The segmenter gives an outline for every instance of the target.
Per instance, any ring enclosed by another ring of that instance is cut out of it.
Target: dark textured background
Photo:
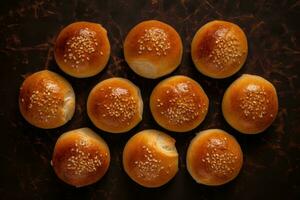
[[[300,41],[299,24],[300,18],[300,0],[267,1],[219,1],[163,0],[141,1],[125,0],[115,1],[103,0],[35,1],[23,0],[21,1],[1,1],[0,6],[0,100],[0,125],[1,129],[0,160],[0,199],[139,199],[143,198],[158,199],[300,199],[300,89]],[[130,28],[145,19],[159,19],[175,27],[183,39],[184,53],[182,63],[173,74],[185,74],[197,80],[208,94],[211,103],[207,117],[201,125],[191,132],[180,134],[170,133],[177,141],[176,145],[180,155],[180,170],[176,177],[166,185],[157,189],[145,189],[136,184],[124,173],[121,162],[122,150],[128,138],[138,131],[148,128],[162,129],[154,121],[150,114],[148,105],[150,92],[160,80],[147,80],[136,75],[128,67],[122,54],[122,42]],[[102,180],[93,185],[77,189],[61,182],[55,175],[50,165],[52,151],[57,138],[65,131],[86,126],[90,127],[101,135],[109,144],[112,157],[110,169]],[[71,82],[77,95],[76,113],[72,120],[63,127],[52,130],[43,130],[30,126],[20,115],[17,102],[19,88],[26,75],[42,69],[48,69],[58,72]],[[266,131],[258,135],[243,135],[234,130],[224,121],[220,108],[221,97],[228,85],[243,73],[258,74],[270,80],[277,88],[280,106],[278,115],[272,126]],[[249,55],[243,68],[233,77],[222,80],[216,80],[205,77],[196,71],[190,57],[190,44],[195,31],[207,22],[216,19],[222,19],[231,21],[241,26],[247,35],[249,44]],[[211,187],[196,184],[188,174],[185,164],[185,156],[188,144],[196,132],[209,128],[221,128],[236,136],[243,150],[245,162],[240,175],[233,181],[223,186]],[[85,79],[76,79],[68,76],[59,69],[53,58],[53,45],[57,34],[65,25],[80,20],[85,20],[101,23],[107,29],[112,48],[111,58],[108,65],[103,72],[94,77]],[[90,90],[98,81],[115,76],[127,77],[141,88],[145,105],[143,121],[130,132],[122,135],[114,135],[102,132],[93,126],[87,117],[85,103]]]

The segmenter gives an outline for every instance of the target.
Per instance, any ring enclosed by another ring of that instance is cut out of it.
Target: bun
[[[174,28],[169,25],[159,21],[153,20],[148,20],[140,23],[133,28],[128,34],[125,40],[124,45],[124,53],[125,59],[128,64],[133,71],[139,75],[143,77],[148,78],[155,79],[170,73],[176,69],[181,62],[182,54],[182,42],[180,37]]]
[[[222,130],[218,129],[210,129],[201,132],[192,140],[188,148],[186,161],[188,171],[194,180],[198,183],[211,186],[215,186],[224,184],[234,179],[239,173],[241,169],[243,162],[243,154],[239,144],[234,137]]]
[[[171,137],[161,132],[154,130],[145,130],[138,133],[131,138],[127,143],[124,149],[123,154],[123,163],[124,169],[131,179],[142,186],[150,188],[159,187],[165,184],[171,180],[176,174],[178,170],[178,154],[175,145],[175,140]]]
[[[275,119],[278,111],[278,99],[275,87],[270,82],[263,78],[259,76],[254,75],[244,74],[230,85],[226,91],[223,98],[222,105],[222,111],[225,119],[231,126],[237,130],[242,133],[249,134],[254,134],[259,133],[263,131],[269,127]]]
[[[243,65],[247,57],[248,51],[247,39],[243,31],[240,27],[235,24],[229,22],[223,21],[211,21],[200,28],[195,35],[192,42],[192,46],[191,51],[192,59],[197,69],[203,74],[212,78],[225,78],[230,76],[236,73]]]
[[[95,75],[102,71],[106,65],[109,59],[110,55],[110,44],[107,35],[107,31],[99,24],[88,22],[77,22],[69,25],[62,30],[58,36],[56,41],[54,54],[57,63],[61,70],[69,75],[74,77],[81,78],[90,77]]]
[[[64,78],[57,74],[53,72],[47,70],[43,70],[35,73],[26,78],[23,83],[20,89],[19,100],[19,108],[22,115],[26,121],[35,126],[40,128],[47,129],[56,128],[61,126],[68,122],[72,117],[74,113],[75,109],[75,95],[72,86]]]
[[[73,186],[80,187],[92,184],[96,182],[102,178],[108,169],[110,162],[110,154],[109,149],[105,141],[99,136],[89,128],[81,128],[79,129],[73,130],[65,133],[60,136],[57,141],[55,146],[51,163],[57,176],[63,181]]]
[[[87,109],[88,115],[91,120],[95,126],[102,130],[113,133],[118,133],[127,132],[138,124],[142,119],[143,107],[143,103],[140,92],[139,88],[127,79],[119,78],[111,78],[103,81],[97,84],[91,91],[88,98],[87,105]]]
[[[150,100],[150,108],[153,116],[156,122],[161,126],[171,131],[182,132],[190,131],[198,126],[204,119],[207,113],[209,104],[209,100],[207,96],[202,88],[197,82],[190,78],[185,76],[178,75],[166,79],[160,82],[154,89],[151,95]]]

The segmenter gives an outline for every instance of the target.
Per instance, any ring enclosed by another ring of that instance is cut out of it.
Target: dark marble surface
[[[1,143],[0,148],[0,199],[170,199],[300,199],[300,82],[299,78],[300,72],[300,0],[265,1],[215,1],[167,0],[137,1],[129,0],[112,1],[106,0],[32,1],[28,0],[16,1],[0,1],[0,95],[1,99],[0,110]],[[160,80],[148,80],[140,77],[131,71],[124,60],[122,49],[122,43],[127,33],[136,23],[148,19],[158,19],[173,25],[183,38],[184,52],[182,63],[173,74],[185,74],[195,79],[203,86],[211,101],[208,115],[204,122],[193,131],[183,134],[170,133],[177,141],[176,145],[180,155],[180,170],[176,177],[168,184],[158,189],[144,189],[136,184],[124,173],[121,163],[122,150],[128,138],[138,131],[149,128],[163,129],[156,124],[150,114],[148,105],[150,92]],[[65,131],[85,126],[90,127],[99,133],[109,144],[112,156],[111,166],[107,174],[102,180],[91,186],[77,189],[67,185],[57,179],[50,165],[52,151],[57,138]],[[43,69],[49,69],[60,73],[72,83],[77,96],[76,113],[72,120],[63,127],[52,130],[43,130],[30,126],[20,115],[17,103],[19,86],[28,74]],[[213,19],[225,19],[239,24],[247,34],[249,45],[249,55],[243,68],[233,77],[222,80],[216,80],[205,77],[196,71],[190,57],[190,45],[193,35],[200,26]],[[258,74],[270,80],[277,88],[280,106],[278,115],[273,125],[263,133],[256,135],[243,135],[232,129],[224,120],[221,113],[220,104],[224,91],[230,83],[243,73]],[[243,150],[245,162],[240,175],[233,181],[223,186],[211,187],[196,184],[188,174],[185,164],[185,156],[188,144],[196,132],[209,128],[221,128],[236,136]],[[84,79],[76,79],[68,76],[59,69],[53,58],[53,44],[58,33],[65,25],[78,20],[97,21],[107,28],[112,48],[111,58],[106,69],[95,77]],[[114,135],[99,131],[90,122],[86,113],[85,102],[90,89],[100,80],[115,76],[127,77],[141,88],[145,105],[144,120],[130,132],[122,135]]]

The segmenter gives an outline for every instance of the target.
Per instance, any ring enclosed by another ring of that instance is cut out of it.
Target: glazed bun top
[[[75,110],[75,95],[72,87],[64,78],[57,74],[53,72],[47,70],[43,70],[35,73],[27,77],[23,83],[20,89],[19,100],[19,105],[20,111],[24,118],[31,124],[37,127],[46,129],[55,128],[63,125],[72,118]]]
[[[202,73],[207,76],[214,78],[225,78],[230,76],[234,74],[241,68],[245,61],[248,53],[248,49],[247,40],[246,36],[241,28],[235,24],[229,22],[216,20],[208,23],[203,26],[198,30],[193,39],[191,52],[193,61],[197,69]]]
[[[100,24],[88,22],[75,22],[65,27],[60,33],[57,38],[55,46],[55,58],[57,63],[62,70],[66,73],[72,76],[80,78],[88,77],[93,76],[97,74],[103,70],[109,59],[110,55],[110,46],[109,41],[107,35],[107,31]]]
[[[195,81],[187,76],[177,75],[178,76],[173,76],[162,81],[153,89],[150,99],[150,108],[153,116],[157,123],[163,127],[171,131],[182,132],[190,131],[195,128],[204,120],[206,115],[208,111],[209,104],[209,100],[206,94],[200,85]]]
[[[104,140],[99,136],[95,132],[88,128],[81,128],[75,130],[69,131],[61,135],[58,139],[55,146],[52,159],[52,165],[58,177],[65,182],[69,184],[74,186],[79,187],[85,186],[94,183],[103,177],[109,167],[110,161],[110,155],[109,148]]]
[[[259,76],[254,75],[244,74],[239,78],[232,83],[226,91],[223,98],[222,106],[223,114],[227,122],[234,128],[243,133],[250,134],[260,133],[270,126],[276,117],[278,110],[278,99],[277,95],[276,90],[272,83],[263,78]]]
[[[131,179],[142,186],[152,188],[161,186],[165,184],[173,178],[176,174],[178,170],[178,154],[175,145],[175,139],[162,132],[154,130],[144,130],[134,135],[127,143],[124,149],[123,154],[123,164],[125,172],[129,175]]]
[[[243,162],[243,154],[239,144],[234,137],[222,130],[218,129],[209,129],[199,133],[191,142],[188,148],[187,157],[187,168],[189,172],[195,181],[202,184],[213,186],[221,185],[226,183],[234,179],[239,173],[241,169]]]
[[[174,28],[167,24],[159,21],[153,20],[149,20],[140,23],[133,28],[128,34],[125,40],[124,45],[124,53],[125,59],[133,71],[143,77],[148,78],[154,79],[165,75],[170,73],[175,70],[181,61],[182,55],[182,42],[180,37]]]
[[[139,88],[127,79],[114,77],[116,78],[110,78],[100,82],[92,89],[89,95],[87,103],[87,109],[88,115],[91,120],[95,126],[102,130],[113,133],[121,133],[126,132],[133,128],[140,122],[142,118],[143,108],[143,103],[140,92]]]

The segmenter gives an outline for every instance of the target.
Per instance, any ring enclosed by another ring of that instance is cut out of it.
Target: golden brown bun
[[[95,75],[102,71],[106,65],[109,59],[110,55],[110,44],[107,35],[107,31],[99,24],[88,22],[77,22],[69,25],[62,30],[58,36],[56,41],[54,54],[57,63],[61,69],[66,73],[72,76],[79,78],[90,77]]]
[[[206,185],[215,186],[224,184],[234,179],[239,173],[241,169],[243,162],[243,154],[239,144],[234,137],[222,130],[218,129],[209,129],[199,133],[191,142],[188,148],[186,161],[188,171],[195,181],[198,183]]]
[[[199,125],[204,119],[207,113],[209,104],[209,100],[207,96],[202,88],[197,82],[190,78],[185,76],[178,75],[166,79],[160,82],[154,89],[151,95],[150,100],[150,108],[153,116],[156,122],[161,126],[171,131],[181,132],[185,132],[193,129]]]
[[[23,83],[20,89],[19,100],[19,108],[21,113],[27,122],[37,127],[47,129],[56,128],[63,125],[69,121],[72,117],[74,113],[75,109],[75,95],[72,86],[64,78],[57,74],[53,72],[47,70],[43,70],[35,73],[26,78]]]
[[[243,65],[247,57],[248,51],[247,39],[243,31],[240,27],[235,24],[229,22],[223,21],[211,21],[200,28],[195,35],[192,42],[191,53],[193,61],[197,69],[202,73],[207,76],[214,78],[225,78],[230,76],[236,73]]]
[[[95,126],[105,131],[113,133],[118,133],[127,132],[138,124],[142,119],[143,107],[143,103],[140,92],[139,88],[132,83],[128,80],[123,78],[111,78],[103,81],[97,84],[91,91],[88,98],[87,105],[87,112],[89,117]]]
[[[104,175],[108,169],[110,162],[110,154],[109,149],[105,141],[99,136],[89,128],[81,128],[79,129],[73,130],[65,133],[60,136],[57,141],[55,146],[51,163],[54,169],[57,176],[63,181],[71,185],[78,187],[89,185],[94,183],[101,179]]]
[[[229,124],[238,131],[242,133],[249,134],[254,134],[262,132],[270,126],[276,117],[278,110],[278,99],[275,87],[270,82],[263,78],[259,76],[254,75],[244,74],[230,85],[226,91],[223,98],[222,105],[222,109],[224,117]]]
[[[170,73],[175,70],[181,61],[183,48],[181,39],[176,30],[169,25],[159,21],[153,20],[148,20],[140,23],[130,30],[126,38],[124,44],[124,53],[125,59],[128,64],[134,72],[143,77],[148,78],[154,79],[165,75]]]
[[[159,187],[165,184],[171,180],[176,174],[178,170],[178,154],[175,145],[175,139],[174,139],[166,134],[155,130],[145,130],[138,133],[131,138],[127,143],[124,149],[123,154],[123,163],[124,169],[131,179],[142,186],[150,188]]]

